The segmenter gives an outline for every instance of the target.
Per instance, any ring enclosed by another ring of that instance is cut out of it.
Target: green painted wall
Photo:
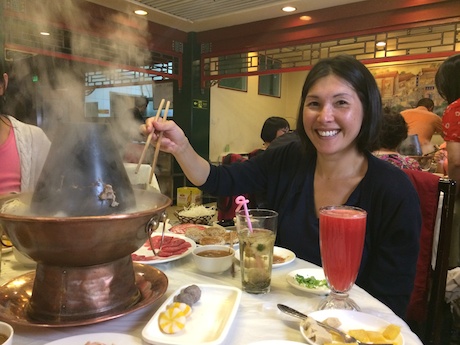
[[[184,43],[183,62],[183,81],[182,88],[179,90],[177,83],[174,84],[174,120],[184,131],[190,142],[196,151],[205,159],[209,161],[210,123],[210,89],[201,90],[200,73],[200,47],[196,42],[196,38],[195,33],[190,33],[188,37],[188,41]],[[185,185],[189,186],[193,185],[180,174],[180,168],[175,161],[174,168],[175,177],[174,180],[174,197],[177,201],[177,188]],[[208,198],[204,195],[203,202],[209,202]]]

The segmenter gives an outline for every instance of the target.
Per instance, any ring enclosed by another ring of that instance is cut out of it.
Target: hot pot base
[[[137,303],[140,298],[140,293],[135,284],[135,278],[132,260],[129,255],[121,259],[111,262],[93,266],[71,267],[52,266],[38,263],[36,270],[33,291],[26,311],[29,317],[36,320],[55,323],[59,322],[92,318],[126,309]]]
[[[102,313],[81,315],[78,319],[69,317],[63,318],[49,318],[49,320],[39,320],[35,318],[37,315],[30,316],[29,311],[32,293],[35,283],[36,275],[35,271],[19,276],[0,287],[0,320],[13,324],[18,325],[40,327],[69,327],[93,324],[105,321],[123,316],[145,307],[153,303],[163,296],[167,289],[168,285],[168,280],[166,276],[163,272],[152,266],[134,263],[132,265],[134,273],[135,288],[141,293],[139,299],[132,305],[125,307],[121,306],[109,309]]]

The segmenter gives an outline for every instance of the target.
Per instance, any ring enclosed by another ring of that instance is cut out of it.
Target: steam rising
[[[11,19],[11,23],[5,26],[5,43],[17,46],[23,45],[34,48],[31,54],[20,53],[20,49],[9,49],[6,58],[12,61],[11,79],[9,93],[12,103],[11,114],[21,119],[21,114],[27,122],[34,122],[32,117],[33,109],[22,109],[20,114],[13,110],[29,99],[35,97],[37,89],[39,96],[36,100],[38,117],[38,123],[53,141],[59,123],[65,122],[88,121],[108,122],[114,125],[114,130],[120,127],[113,120],[114,113],[111,108],[107,118],[85,118],[85,95],[91,92],[94,88],[84,85],[87,74],[98,74],[105,79],[104,83],[120,84],[124,70],[139,68],[151,64],[149,41],[148,22],[136,16],[117,12],[82,0],[45,1],[29,0],[24,2],[24,11],[18,10],[20,16],[24,16],[27,20],[23,22]],[[120,112],[118,122],[122,122],[124,128],[134,128],[137,132],[138,124],[127,111],[124,115]],[[125,104],[118,104],[119,108],[131,109],[133,105],[128,100]],[[49,36],[39,35],[41,31],[50,32]],[[33,76],[38,76],[38,83],[31,82]],[[126,83],[135,84],[136,80],[128,80],[124,77]],[[121,143],[126,139],[122,137],[115,141]],[[143,95],[144,91],[139,85],[139,93]],[[40,49],[37,55],[35,47]],[[13,12],[15,8],[7,8]]]
[[[129,180],[125,172],[120,176],[117,171],[123,170],[120,153],[124,147],[132,138],[132,133],[138,133],[139,124],[128,110],[134,106],[132,97],[118,100],[116,109],[111,109],[112,103],[106,100],[107,105],[98,104],[98,116],[100,107],[110,109],[107,117],[86,117],[85,97],[97,90],[106,90],[110,87],[136,84],[137,80],[127,79],[132,73],[123,73],[130,69],[140,69],[153,64],[149,44],[148,22],[138,17],[112,11],[81,0],[45,1],[28,0],[24,2],[24,12],[18,17],[28,19],[15,23],[9,16],[11,26],[6,25],[6,45],[24,46],[25,54],[11,48],[7,57],[12,63],[10,90],[12,114],[24,121],[15,110],[26,100],[36,96],[35,105],[39,123],[52,141],[52,146],[35,194],[32,202],[52,204],[51,213],[57,212],[57,205],[65,208],[59,211],[67,212],[66,206],[74,209],[76,204],[89,203],[81,207],[86,211],[93,208],[90,201],[85,201],[88,194],[97,198],[105,184],[112,184],[122,211],[136,204],[131,191],[126,191],[124,183]],[[87,134],[79,131],[63,136],[62,129],[72,123],[76,127],[85,121],[110,124],[112,140],[88,140]],[[142,85],[138,85],[141,96],[146,94]],[[74,189],[73,195],[62,193],[67,189]],[[24,37],[33,38],[33,43],[22,41]],[[81,213],[79,209],[74,215],[94,215],[91,213]],[[49,32],[50,36],[42,36],[38,32]],[[33,109],[25,109],[24,113],[34,113]],[[44,192],[45,186],[52,189]],[[102,148],[97,145],[109,145]]]

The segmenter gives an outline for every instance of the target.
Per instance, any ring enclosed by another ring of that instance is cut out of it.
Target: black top
[[[368,212],[365,246],[359,274],[356,283],[391,308],[397,315],[404,317],[413,286],[419,249],[419,240],[421,225],[420,205],[418,195],[407,175],[403,171],[368,153],[368,171],[360,183],[352,193],[346,204],[363,208]],[[226,166],[211,166],[211,172],[205,184],[200,188],[213,195],[224,196],[265,191],[267,208],[279,211],[279,223],[276,244],[294,251],[297,256],[315,264],[321,265],[319,245],[319,221],[315,211],[313,178],[316,164],[316,153],[305,154],[297,141],[281,147],[269,150],[247,161]]]

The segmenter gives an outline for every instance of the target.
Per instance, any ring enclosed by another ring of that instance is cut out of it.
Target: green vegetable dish
[[[313,276],[305,277],[301,275],[297,274],[296,273],[295,278],[295,279],[299,285],[312,289],[315,289],[323,286],[327,287],[327,284],[326,279],[317,279]]]

